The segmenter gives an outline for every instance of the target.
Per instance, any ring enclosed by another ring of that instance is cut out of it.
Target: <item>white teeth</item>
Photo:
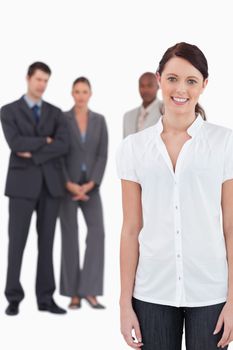
[[[188,100],[185,98],[179,98],[173,97],[173,99],[174,101],[182,103],[182,102],[186,102]]]

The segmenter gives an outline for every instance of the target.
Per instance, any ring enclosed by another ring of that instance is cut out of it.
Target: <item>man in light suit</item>
[[[155,74],[150,72],[145,72],[139,79],[139,91],[142,98],[142,105],[128,112],[124,115],[123,122],[123,138],[129,135],[137,132],[144,129],[157,123],[161,115],[162,103],[157,97],[158,85]]]
[[[19,305],[24,297],[24,292],[20,280],[20,273],[24,249],[26,244],[31,219],[34,209],[37,213],[38,255],[36,285],[36,294],[39,311],[47,311],[52,313],[61,314],[67,312],[54,303],[53,296],[55,286],[52,257],[55,226],[61,198],[65,194],[64,183],[65,183],[62,170],[61,157],[68,152],[68,130],[66,121],[60,109],[42,100],[42,96],[46,88],[51,72],[49,67],[41,62],[35,62],[29,67],[27,75],[27,93],[18,100],[2,107],[1,112],[1,118],[4,135],[11,151],[5,191],[5,195],[9,197],[9,232],[8,265],[5,294],[9,304],[6,310],[7,315],[17,315],[19,311]]]

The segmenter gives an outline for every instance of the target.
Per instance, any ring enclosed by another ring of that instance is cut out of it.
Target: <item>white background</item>
[[[210,121],[233,128],[232,96],[233,92],[233,72],[232,13],[230,9],[230,1],[171,1],[165,0],[157,1],[101,0],[97,1],[85,0],[42,0],[38,1],[30,0],[0,0],[1,19],[0,24],[0,106],[20,97],[26,90],[25,76],[28,65],[37,60],[45,61],[52,69],[53,73],[44,98],[67,111],[72,105],[70,90],[73,80],[80,75],[88,76],[93,86],[93,95],[90,106],[93,110],[106,115],[110,137],[109,159],[102,187],[102,196],[104,204],[106,235],[105,296],[99,299],[108,306],[106,311],[95,311],[83,303],[82,310],[69,312],[66,316],[56,316],[37,312],[34,293],[36,258],[36,247],[35,216],[33,219],[24,257],[21,279],[25,289],[26,297],[21,305],[19,317],[10,318],[3,314],[7,304],[4,295],[4,289],[6,273],[8,201],[3,195],[9,152],[1,131],[0,140],[0,194],[1,209],[0,234],[0,318],[1,326],[0,347],[8,350],[19,349],[86,349],[123,350],[129,348],[124,344],[119,331],[119,311],[118,307],[119,283],[118,251],[121,222],[121,205],[120,184],[115,171],[115,150],[122,137],[122,117],[125,111],[140,104],[137,86],[138,77],[145,71],[155,71],[162,55],[168,47],[180,41],[185,41],[198,45],[204,52],[209,62],[210,83],[201,100]],[[60,251],[60,230],[58,224],[56,235],[54,254],[54,261],[57,285],[59,285]],[[67,306],[69,299],[60,296],[57,290],[55,297],[60,305]],[[82,224],[81,240],[82,252],[84,249],[85,229]]]

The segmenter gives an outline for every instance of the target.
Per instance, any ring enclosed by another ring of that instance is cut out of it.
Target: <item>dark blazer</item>
[[[1,112],[1,119],[3,131],[7,142],[11,150],[9,165],[5,190],[5,194],[10,197],[33,198],[37,198],[41,189],[43,178],[52,197],[59,197],[64,195],[64,178],[60,158],[67,153],[69,145],[68,129],[66,121],[60,109],[48,103],[43,101],[41,109],[40,122],[36,125],[33,114],[23,97],[18,100],[2,107]],[[17,156],[16,152],[32,152],[32,158],[27,159]],[[51,136],[54,140],[51,144],[46,144],[46,137]]]
[[[88,123],[86,133],[86,138],[84,144],[82,141],[80,131],[76,122],[74,108],[69,111],[64,113],[68,123],[70,138],[70,146],[69,151],[65,159],[66,179],[77,183],[80,181],[82,173],[81,167],[84,162],[87,168],[87,180],[89,181],[93,180],[99,186],[101,183],[105,168],[107,159],[108,137],[107,127],[104,116],[96,113],[89,110]]]

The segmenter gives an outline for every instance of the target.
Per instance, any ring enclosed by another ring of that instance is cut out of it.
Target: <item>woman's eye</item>
[[[188,84],[193,85],[197,83],[198,82],[193,79],[189,79],[188,82]]]
[[[174,77],[168,77],[168,80],[172,82],[176,81],[176,78]]]

